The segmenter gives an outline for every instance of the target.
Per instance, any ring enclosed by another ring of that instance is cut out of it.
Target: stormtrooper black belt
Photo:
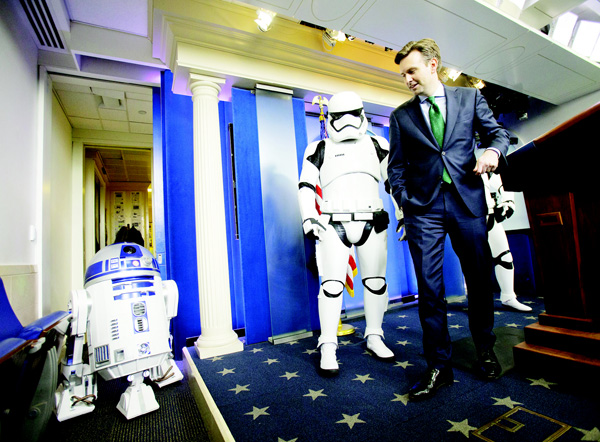
[[[351,247],[352,245],[348,239],[346,233],[343,223],[350,221],[365,221],[365,224],[362,236],[358,242],[353,245],[360,246],[364,244],[369,237],[371,230],[375,230],[377,234],[387,229],[389,222],[389,214],[384,210],[375,212],[338,213],[325,213],[323,214],[331,216],[329,224],[333,226],[340,239],[347,247]],[[367,215],[371,215],[369,220],[363,219]]]
[[[322,213],[330,216],[329,224],[336,226],[341,226],[343,222],[360,221],[365,221],[368,226],[365,227],[366,230],[375,229],[376,233],[379,233],[387,228],[390,222],[388,213],[384,210],[381,210],[376,212],[364,212],[342,213]]]

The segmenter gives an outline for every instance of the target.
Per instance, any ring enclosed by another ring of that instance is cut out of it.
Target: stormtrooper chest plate
[[[324,160],[320,170],[320,180],[323,188],[338,178],[345,175],[351,174],[362,173],[370,175],[378,182],[381,176],[379,159],[372,141],[369,137],[365,136],[358,140],[338,143],[327,141],[325,149]]]

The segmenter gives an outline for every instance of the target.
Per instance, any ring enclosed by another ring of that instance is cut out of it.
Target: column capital
[[[214,88],[218,94],[221,90],[220,85],[225,84],[226,80],[223,78],[216,77],[198,74],[194,73],[190,73],[188,80],[188,86],[189,90],[193,93],[193,89],[199,86],[205,86]]]

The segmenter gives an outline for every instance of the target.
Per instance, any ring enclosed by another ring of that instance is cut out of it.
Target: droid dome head
[[[367,131],[368,122],[364,112],[362,99],[356,93],[349,91],[334,94],[329,101],[328,108],[328,118],[327,129],[329,137],[335,142],[339,142],[347,140],[357,139]]]

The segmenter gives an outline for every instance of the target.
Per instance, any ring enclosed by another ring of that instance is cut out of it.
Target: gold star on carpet
[[[264,350],[261,348],[254,348],[256,349],[252,349],[251,352],[255,354],[258,352],[262,352]]]
[[[343,340],[345,341],[341,341],[340,340],[339,345],[345,345],[343,346],[350,345],[352,344],[352,341],[348,340]]]
[[[577,431],[582,432],[585,436],[580,440],[585,441],[600,441],[600,430],[596,427],[589,431],[579,428],[574,427]]]
[[[499,316],[505,313],[503,312],[495,311],[494,314]]]
[[[340,420],[335,423],[342,423],[348,424],[349,428],[352,429],[355,424],[360,423],[366,423],[366,422],[358,418],[360,414],[360,413],[351,416],[346,414],[342,413],[344,419]]]
[[[534,304],[534,302],[532,301],[524,301],[521,303],[526,304]]]
[[[528,316],[523,319],[533,320],[537,320],[537,317],[533,316]]]
[[[394,392],[395,398],[390,401],[399,401],[403,403],[406,406],[409,400],[409,394],[400,395],[395,393]]]
[[[413,364],[412,364],[407,361],[402,362],[396,361],[394,367],[401,367],[405,369],[409,366],[413,366]]]
[[[230,369],[225,368],[221,371],[216,373],[222,374],[224,376],[228,374],[233,374],[235,369],[236,368]]]
[[[295,442],[299,439],[297,438],[292,439],[288,441],[287,441],[283,439],[278,437],[278,441],[276,442]]]
[[[406,340],[404,341],[398,341],[397,340],[396,345],[400,345],[405,346],[410,343]]]
[[[278,359],[272,359],[268,358],[265,362],[264,360],[263,363],[268,363],[266,364],[271,365],[273,363],[279,363]]]
[[[408,326],[399,326],[397,327],[395,328],[397,329],[405,330],[409,328]]]
[[[269,408],[268,406],[263,408],[258,408],[254,406],[253,405],[253,410],[250,412],[244,414],[247,415],[251,415],[253,416],[253,420],[256,420],[258,416],[269,415],[270,414],[265,411]]]
[[[306,397],[310,397],[314,400],[319,397],[326,397],[327,395],[323,393],[324,389],[318,390],[314,391],[316,390],[309,389],[309,393],[302,396]]]
[[[466,419],[461,422],[455,422],[448,420],[446,421],[453,425],[452,426],[448,431],[449,432],[459,432],[461,433],[468,438],[469,437],[469,433],[471,430],[475,430],[478,428],[474,427],[473,427],[468,424],[468,419]]]
[[[522,403],[514,401],[509,397],[507,397],[502,399],[493,397],[491,398],[497,401],[492,405],[504,405],[512,409],[516,405],[523,405]]]
[[[528,378],[526,379],[532,382],[530,385],[530,386],[534,386],[538,385],[548,389],[550,389],[551,384],[552,385],[558,385],[555,383],[549,382],[542,378],[536,380],[534,379]]]
[[[463,327],[464,326],[457,324],[453,324],[455,325],[450,325],[449,328],[451,328],[458,329]]]
[[[307,349],[307,350],[302,353],[305,353],[309,355],[316,353],[318,353],[318,349]]]
[[[224,359],[220,356],[216,356],[211,359],[213,363],[214,362]]]
[[[399,315],[396,317],[401,318],[405,318],[408,316],[406,315]]]
[[[515,323],[510,323],[512,324],[504,324],[508,327],[511,327],[516,328],[521,327]]]
[[[364,384],[366,381],[371,380],[375,380],[372,378],[370,378],[370,374],[363,375],[359,375],[357,374],[355,379],[352,380],[355,380],[360,381]]]
[[[243,386],[236,384],[236,387],[228,390],[229,391],[233,391],[237,394],[236,395],[243,391],[250,391],[248,387],[251,384],[243,385]]]
[[[455,315],[454,313],[447,313],[447,317],[451,317]]]
[[[297,341],[292,341],[288,342],[288,345],[293,345],[298,344],[300,343],[296,340]]]
[[[284,377],[288,379],[286,380],[289,380],[296,377],[301,377],[297,374],[298,372],[289,373],[291,372],[286,372],[285,374],[280,376],[280,377]]]

